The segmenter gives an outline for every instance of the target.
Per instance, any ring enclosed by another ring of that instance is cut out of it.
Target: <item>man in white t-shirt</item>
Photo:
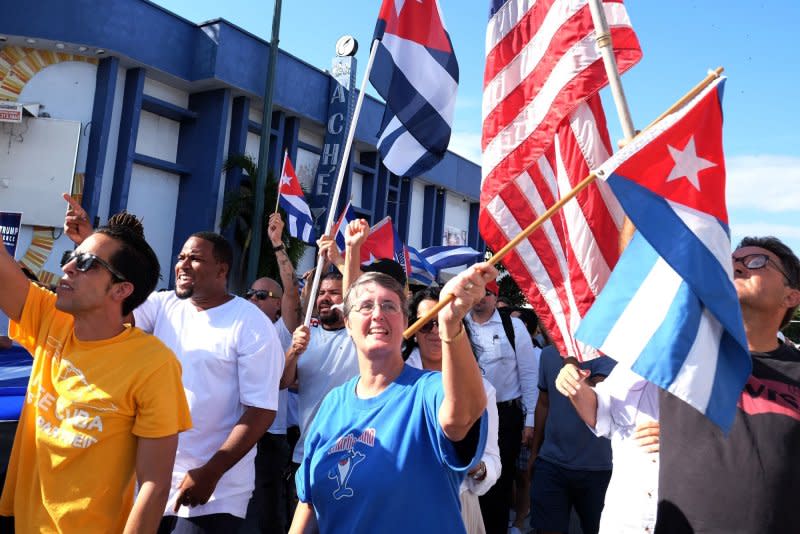
[[[340,307],[334,307],[343,303],[342,286],[342,275],[335,271],[322,276],[316,301],[318,318],[309,329],[309,344],[301,356],[289,351],[286,355],[286,359],[281,386],[288,387],[296,383],[298,392],[298,421],[301,434],[292,457],[293,463],[299,464],[303,457],[303,444],[306,432],[325,395],[334,388],[344,383],[358,373],[357,355],[352,340],[344,326],[344,320]]]
[[[227,279],[232,263],[232,248],[225,238],[213,232],[199,232],[189,237],[178,256],[175,268],[175,292],[154,292],[133,314],[136,326],[155,335],[175,353],[183,369],[182,379],[193,422],[193,429],[180,434],[167,508],[158,533],[236,532],[244,517],[254,485],[254,445],[272,423],[278,406],[278,386],[284,360],[276,332],[268,318],[249,302],[228,292]],[[86,218],[68,218],[72,231],[67,235],[78,244],[93,232]]]

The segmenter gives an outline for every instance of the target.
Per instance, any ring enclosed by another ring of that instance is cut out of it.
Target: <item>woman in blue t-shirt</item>
[[[465,475],[482,457],[486,436],[486,400],[481,375],[461,321],[472,305],[484,296],[486,281],[496,278],[496,269],[485,263],[474,266],[448,282],[441,293],[455,298],[440,311],[437,318],[442,345],[442,373],[431,373],[406,366],[400,352],[408,319],[405,293],[399,283],[387,275],[373,272],[362,275],[346,292],[344,306],[345,323],[358,351],[360,375],[330,392],[321,405],[306,436],[304,458],[296,477],[299,503],[290,532],[465,532],[459,510],[459,486]]]

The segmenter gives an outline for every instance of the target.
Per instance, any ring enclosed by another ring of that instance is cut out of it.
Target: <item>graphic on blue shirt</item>
[[[357,438],[352,432],[338,439],[336,444],[328,451],[327,455],[340,454],[337,465],[329,471],[328,478],[336,481],[339,485],[333,492],[334,499],[338,500],[345,497],[353,497],[354,493],[353,489],[346,485],[355,467],[366,458],[366,454],[362,453],[355,449],[356,444],[364,444],[370,447],[374,447],[375,439],[375,428],[369,428]]]

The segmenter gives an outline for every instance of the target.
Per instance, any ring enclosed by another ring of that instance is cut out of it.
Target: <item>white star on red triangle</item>
[[[281,178],[281,185],[290,185],[291,183],[291,177],[287,175],[282,175]]]
[[[675,164],[666,180],[668,182],[684,177],[691,183],[693,187],[699,191],[701,191],[698,174],[702,170],[718,166],[717,164],[697,156],[694,137],[693,135],[682,151],[669,145],[667,147]]]

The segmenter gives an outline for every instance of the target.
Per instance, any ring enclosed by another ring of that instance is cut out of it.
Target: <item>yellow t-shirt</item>
[[[155,337],[129,326],[115,338],[84,343],[74,337],[72,316],[55,309],[55,294],[31,285],[19,323],[10,322],[9,334],[34,355],[32,372],[13,447],[7,476],[0,501],[0,516],[14,516],[16,532],[122,532],[133,503],[137,437],[154,438],[169,436],[190,428],[191,420],[181,380],[180,364],[171,351]]]

